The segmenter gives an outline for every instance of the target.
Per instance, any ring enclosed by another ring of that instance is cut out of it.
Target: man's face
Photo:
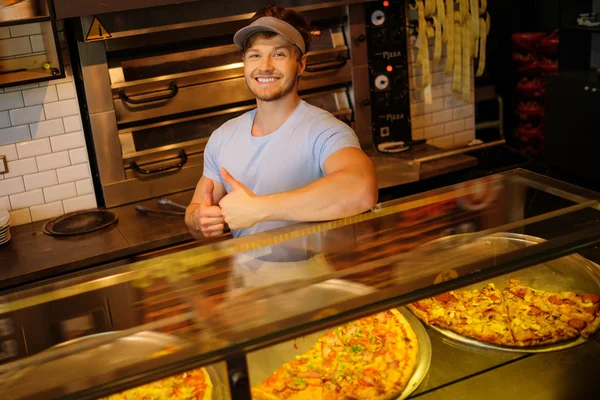
[[[263,101],[273,101],[283,97],[296,89],[297,77],[303,72],[305,64],[305,56],[298,62],[295,47],[280,34],[269,38],[261,36],[254,37],[251,45],[246,51],[244,57],[244,68],[246,84],[255,97]]]

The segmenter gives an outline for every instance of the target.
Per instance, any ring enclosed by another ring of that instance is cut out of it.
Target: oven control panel
[[[383,143],[401,141],[409,141],[411,137],[409,85],[408,74],[408,55],[405,0],[390,0],[366,3],[366,37],[369,69],[370,87],[370,103],[372,114],[372,125],[373,141],[375,146]]]

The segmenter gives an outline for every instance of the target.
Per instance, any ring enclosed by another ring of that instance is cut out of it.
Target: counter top
[[[170,206],[159,206],[154,198],[137,203],[111,208],[118,218],[116,224],[102,230],[83,235],[70,237],[56,237],[43,234],[42,229],[46,221],[42,221],[11,228],[12,239],[0,247],[0,291],[46,279],[117,261],[127,262],[134,256],[194,240],[181,217],[144,215],[135,211],[135,205],[143,205],[151,209],[159,209],[176,210]],[[417,157],[439,153],[443,150],[427,145],[422,145],[396,156],[385,156],[369,153],[376,167],[380,189],[405,184],[475,166],[477,162],[475,158],[464,155],[453,156],[423,164],[416,170],[409,166],[409,161]],[[188,205],[193,195],[193,189],[164,197],[180,204]],[[212,239],[198,241],[199,246],[216,240]],[[218,240],[223,240],[231,236],[224,236]]]

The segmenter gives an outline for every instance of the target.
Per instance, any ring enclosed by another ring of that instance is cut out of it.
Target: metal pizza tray
[[[279,368],[285,363],[292,361],[296,356],[304,354],[317,342],[318,338],[330,330],[324,330],[289,341],[272,346],[247,354],[251,386],[257,385],[265,379],[274,371]],[[419,341],[419,355],[418,362],[412,377],[405,390],[397,400],[405,399],[417,389],[427,375],[430,366],[432,349],[429,337],[424,327],[420,322],[411,312],[404,308],[397,309],[406,319],[413,329]],[[339,280],[331,280],[312,286],[312,293],[327,292],[327,298],[334,296],[342,299],[350,295],[362,295],[370,293],[373,289],[356,283]]]
[[[494,283],[498,289],[503,289],[509,279],[518,279],[522,285],[535,289],[547,291],[567,291],[600,294],[600,266],[577,254],[572,254],[489,280],[464,287],[460,290],[482,289],[487,283]],[[442,264],[438,264],[438,268],[448,270],[478,259],[482,259],[544,242],[543,238],[513,233],[500,233],[469,241],[464,245],[453,249],[452,256],[445,260]],[[454,342],[468,346],[474,346],[484,349],[491,349],[519,353],[541,353],[561,350],[580,345],[588,340],[581,337],[573,340],[553,344],[522,348],[496,345],[465,337],[454,332],[435,326],[430,327]],[[455,240],[455,235],[435,240],[429,244],[438,243],[442,245],[447,241]]]
[[[99,383],[95,382],[96,376],[114,373],[120,369],[130,367],[148,360],[157,352],[163,350],[169,346],[185,347],[185,342],[176,336],[150,331],[143,331],[132,335],[119,338],[91,349],[82,351],[75,350],[70,355],[27,367],[17,371],[0,377],[0,397],[4,400],[14,400],[26,398],[38,398],[38,394],[53,389],[72,391],[92,387]],[[218,400],[228,398],[223,365],[205,366],[213,385],[213,399]],[[107,332],[92,335],[59,344],[53,348],[64,348],[103,337],[107,338],[117,332]],[[51,348],[41,353],[52,351]]]

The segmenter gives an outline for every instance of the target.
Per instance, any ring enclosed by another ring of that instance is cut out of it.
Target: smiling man
[[[306,55],[310,41],[310,27],[306,19],[295,11],[276,6],[268,6],[256,12],[249,25],[235,34],[234,41],[242,50],[246,85],[256,98],[257,108],[225,123],[211,135],[204,154],[204,171],[186,213],[186,224],[196,238],[222,235],[226,223],[235,237],[272,229],[300,221],[323,221],[355,215],[370,209],[377,201],[377,186],[373,164],[361,149],[357,138],[352,129],[328,112],[304,102],[298,95],[298,81],[306,66]]]

